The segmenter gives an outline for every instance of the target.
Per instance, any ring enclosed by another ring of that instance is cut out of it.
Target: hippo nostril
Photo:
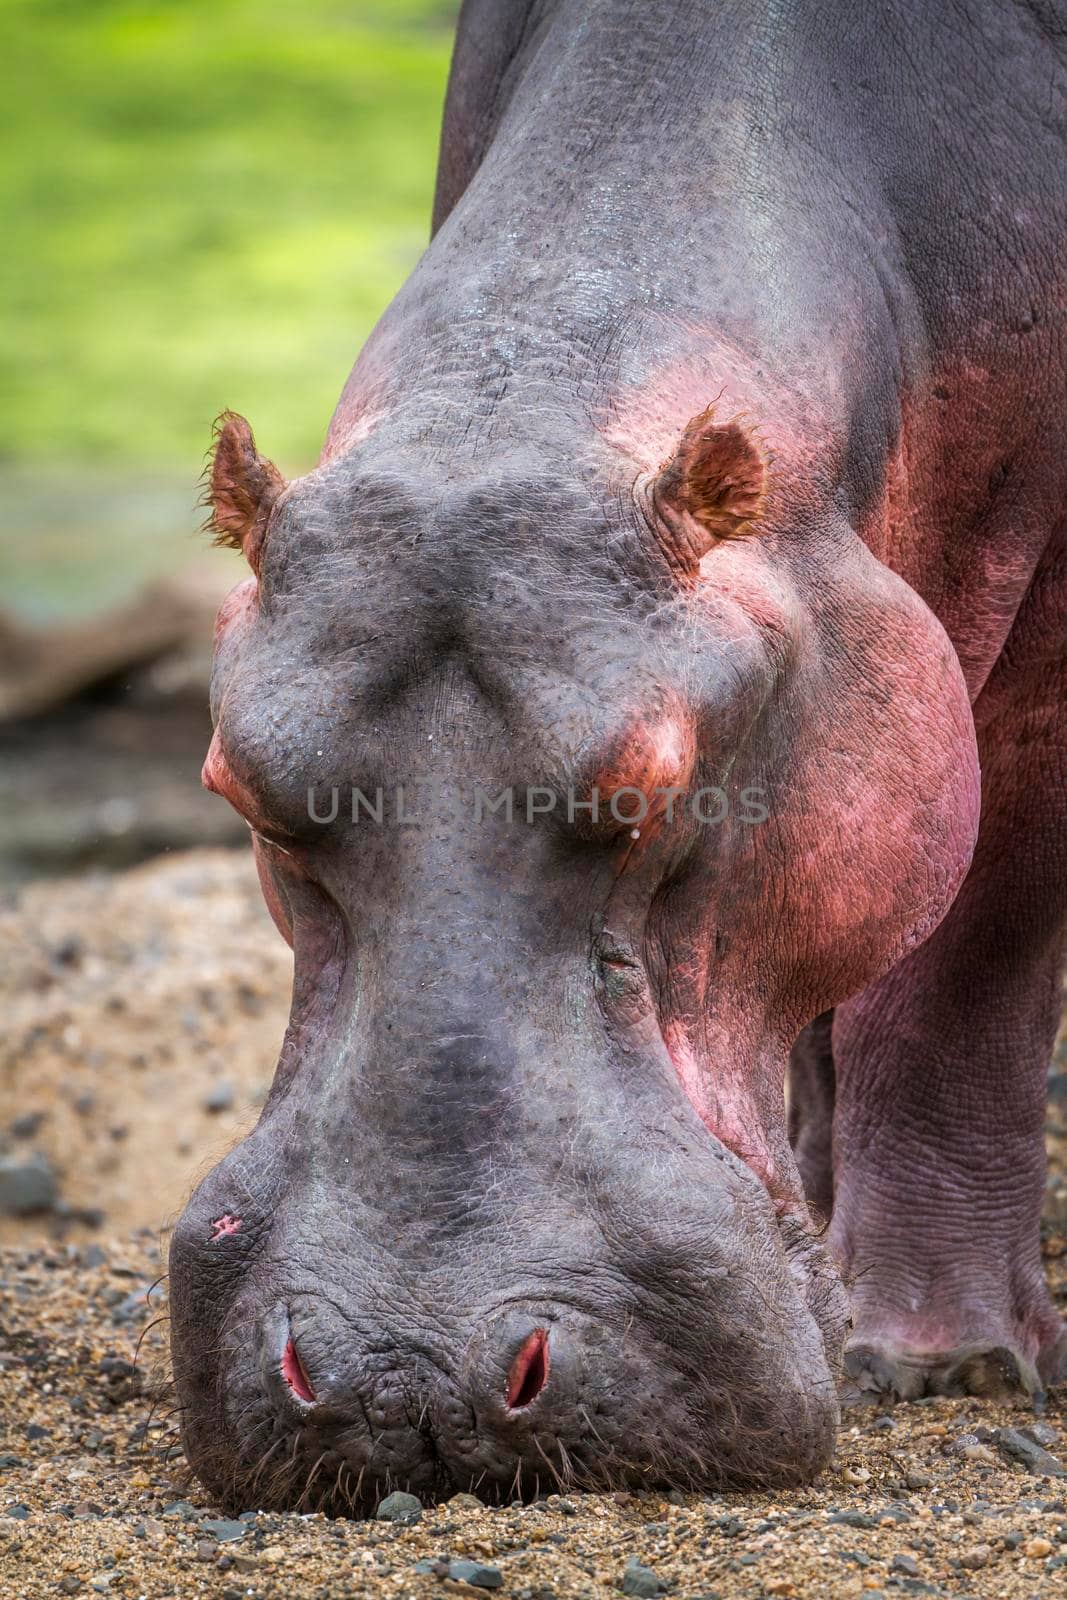
[[[516,1410],[528,1406],[542,1391],[547,1381],[549,1368],[548,1335],[545,1329],[537,1328],[525,1339],[513,1361],[508,1374],[505,1395],[506,1404],[509,1409]]]
[[[285,1347],[282,1359],[282,1374],[294,1394],[305,1403],[315,1402],[315,1395],[308,1376],[291,1336]]]

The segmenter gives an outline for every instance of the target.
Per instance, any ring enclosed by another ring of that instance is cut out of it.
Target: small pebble
[[[36,1152],[27,1157],[0,1156],[0,1214],[16,1217],[27,1217],[53,1209],[59,1197],[57,1181],[51,1166],[44,1154]]]
[[[202,1106],[205,1111],[216,1114],[228,1111],[232,1108],[235,1102],[235,1093],[233,1085],[224,1079],[212,1085],[202,1101]]]
[[[46,1118],[46,1112],[39,1110],[33,1110],[21,1114],[13,1119],[9,1125],[8,1130],[12,1138],[19,1140],[35,1138]]]

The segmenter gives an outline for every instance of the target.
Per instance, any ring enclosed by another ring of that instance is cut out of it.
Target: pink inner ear
[[[211,507],[209,526],[214,532],[218,543],[242,550],[254,572],[258,574],[260,549],[273,504],[288,485],[274,464],[258,455],[250,426],[244,418],[232,413],[224,413],[219,420],[211,470],[209,502]]]
[[[702,559],[714,546],[744,534],[763,509],[767,475],[764,454],[756,436],[738,418],[719,426],[713,420],[714,408],[710,408],[689,422],[672,456],[652,479],[634,486],[640,502],[651,509],[650,521],[670,560],[685,575],[693,578]]]

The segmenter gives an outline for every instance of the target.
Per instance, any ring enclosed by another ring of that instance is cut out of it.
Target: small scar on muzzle
[[[237,1233],[242,1225],[242,1218],[227,1213],[212,1222],[212,1229],[211,1240],[215,1241],[225,1236]]]

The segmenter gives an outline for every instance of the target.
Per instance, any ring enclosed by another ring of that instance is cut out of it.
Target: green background
[[[192,535],[195,486],[215,415],[227,406],[248,414],[263,449],[291,474],[313,464],[340,389],[364,338],[426,244],[455,5],[446,0],[168,0],[139,5],[110,0],[0,0],[0,36],[7,90],[0,100],[0,189],[5,241],[0,257],[0,504],[0,601],[36,618],[105,604],[145,575],[176,564]]]

